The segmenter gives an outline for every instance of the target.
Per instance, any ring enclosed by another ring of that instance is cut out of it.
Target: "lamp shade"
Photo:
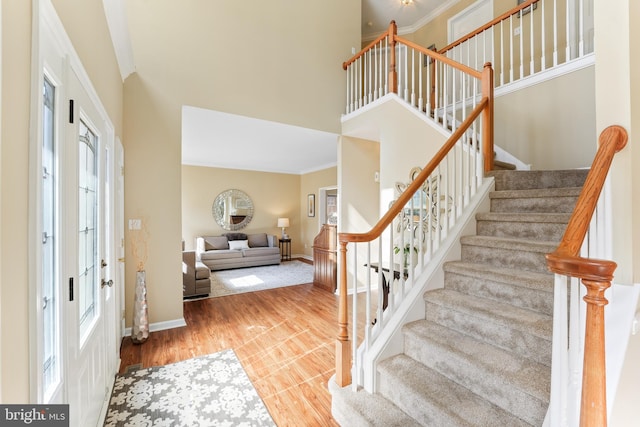
[[[278,218],[277,225],[277,227],[281,227],[279,228],[285,227],[289,227],[289,219],[287,218]]]

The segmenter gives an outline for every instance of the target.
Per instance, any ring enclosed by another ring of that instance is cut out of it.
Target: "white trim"
[[[149,325],[149,331],[153,332],[165,330],[187,326],[187,324],[184,318],[178,319],[153,323]],[[124,332],[124,336],[130,337],[132,328],[127,327]]]
[[[512,83],[508,83],[496,88],[494,92],[494,97],[497,97],[512,93],[527,87],[533,86],[555,78],[563,76],[582,69],[595,65],[595,54],[591,53],[571,61],[567,62],[518,80]]]
[[[103,0],[103,5],[107,22],[120,72],[122,80],[123,81],[131,74],[136,71],[132,45],[129,30],[127,17],[124,4],[124,0]]]

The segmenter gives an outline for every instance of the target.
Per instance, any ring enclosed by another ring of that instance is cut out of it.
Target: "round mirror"
[[[247,194],[240,190],[234,189],[230,189],[219,194],[214,201],[212,208],[212,213],[218,225],[224,229],[232,231],[239,230],[247,226],[253,217],[254,209],[252,200]]]

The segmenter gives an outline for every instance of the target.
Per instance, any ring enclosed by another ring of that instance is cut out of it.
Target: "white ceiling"
[[[412,33],[426,24],[445,10],[460,1],[458,0],[414,0],[409,4],[405,5],[399,0],[362,0],[362,37],[363,41],[371,40],[387,30],[391,21],[394,19],[398,27],[398,34]]]
[[[337,143],[338,135],[326,132],[195,107],[184,106],[182,110],[182,164],[236,169],[295,174],[305,174],[337,165]]]
[[[337,135],[326,132],[193,107],[185,106],[182,113],[182,164],[296,174],[302,174],[337,165]],[[405,6],[398,0],[362,0],[362,41],[373,39],[386,30],[391,20],[396,20],[399,34],[410,33],[424,25],[444,10],[460,0],[416,0]],[[123,4],[125,0],[103,0],[123,80],[135,69]],[[117,6],[107,7],[111,2]]]

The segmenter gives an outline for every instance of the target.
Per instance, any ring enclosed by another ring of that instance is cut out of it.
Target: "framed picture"
[[[308,217],[315,217],[315,194],[309,194],[308,197]]]
[[[423,66],[426,67],[431,64],[433,63],[433,59],[427,55],[424,55],[423,58]],[[427,49],[435,52],[437,49],[435,44],[431,44]]]

